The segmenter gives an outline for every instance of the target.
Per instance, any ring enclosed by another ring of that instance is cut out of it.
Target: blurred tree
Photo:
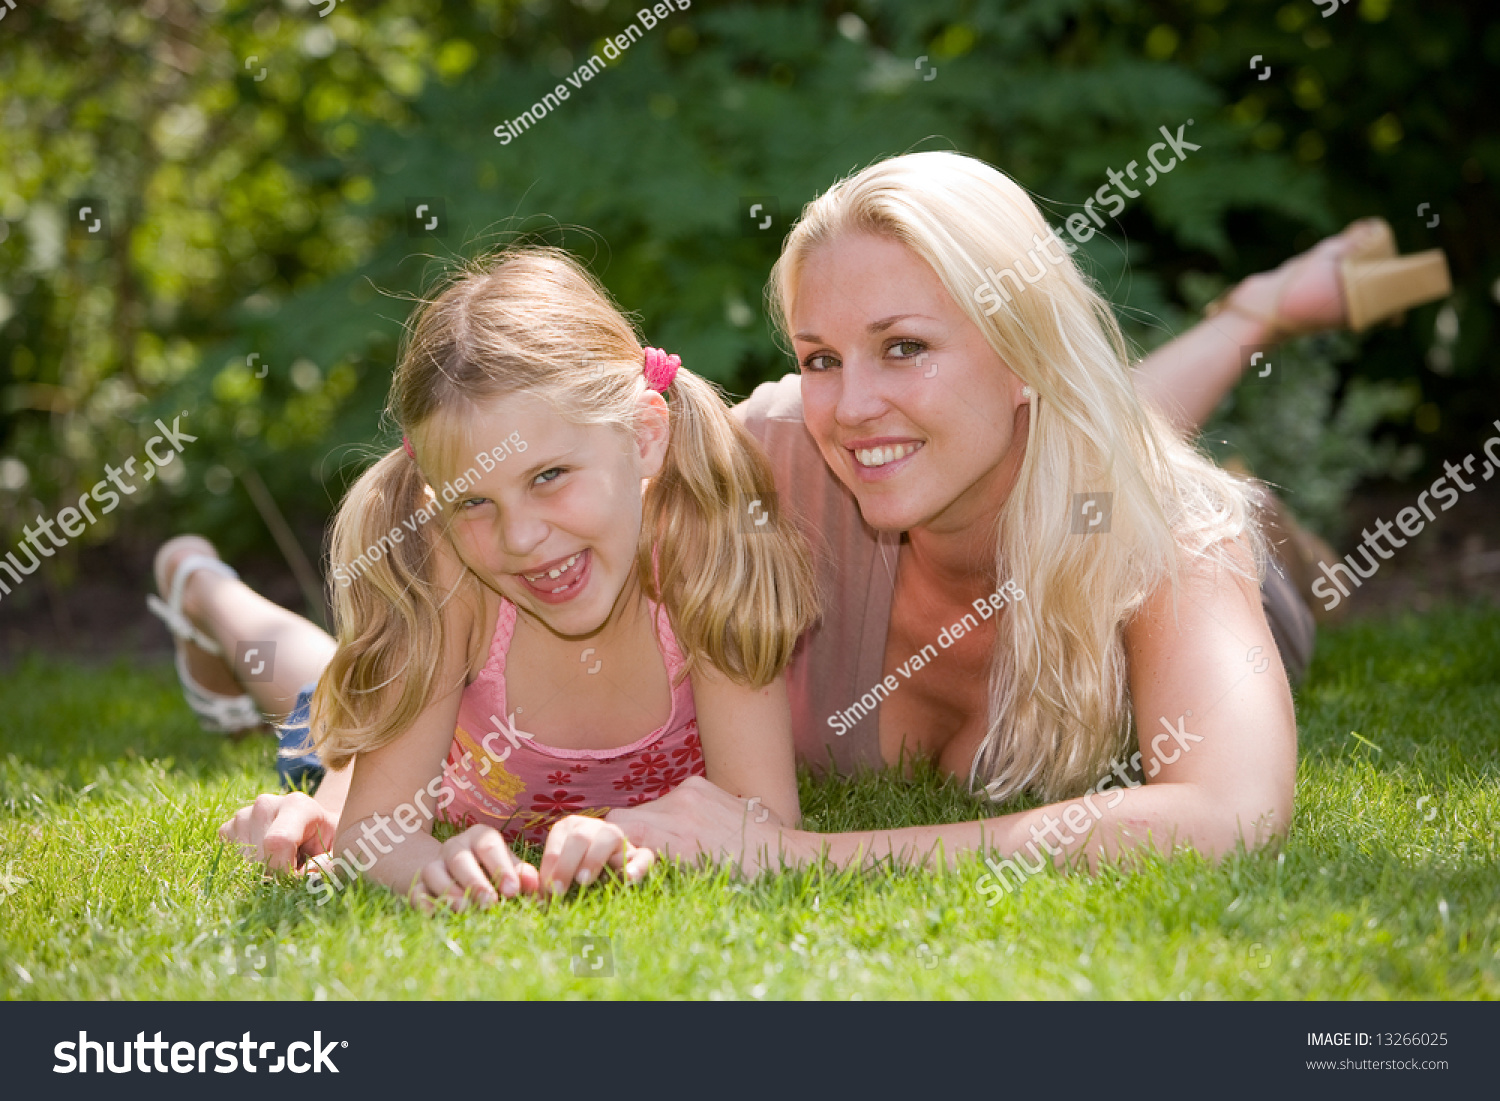
[[[613,2],[151,0],[131,10],[55,0],[12,11],[0,27],[6,153],[0,177],[0,525],[12,541],[36,514],[50,515],[140,448],[155,417],[180,415],[197,442],[129,503],[154,502],[151,524],[198,527],[239,553],[269,538],[234,473],[256,470],[299,531],[316,530],[364,459],[395,436],[378,422],[404,319],[449,259],[522,238],[563,243],[588,261],[655,342],[739,392],[789,368],[767,325],[761,292],[781,238],[804,201],[875,158],[919,148],[953,148],[988,159],[1027,186],[1059,226],[1120,168],[1191,118],[1197,151],[1146,191],[1080,253],[1143,349],[1163,340],[1230,279],[1273,264],[1359,214],[1385,213],[1407,249],[1444,245],[1461,286],[1450,306],[1417,311],[1407,328],[1353,345],[1303,345],[1287,361],[1307,364],[1296,385],[1241,394],[1212,431],[1290,491],[1294,505],[1330,530],[1357,479],[1410,468],[1413,439],[1468,447],[1490,414],[1497,369],[1488,353],[1496,229],[1486,185],[1500,170],[1500,152],[1475,77],[1500,56],[1500,35],[1476,0],[1443,0],[1420,8],[1359,0],[1323,18],[1324,4],[1210,0],[940,0],[934,3],[694,3],[643,28],[636,4]],[[561,85],[569,95],[531,129],[503,142],[497,128]],[[105,199],[110,217],[99,238],[72,222],[81,198]],[[441,204],[440,236],[423,234],[412,212]],[[85,537],[108,540],[130,518],[122,507]],[[596,54],[605,70],[575,88],[567,79]],[[66,580],[71,549],[45,564],[51,580]],[[764,232],[747,215],[757,200],[775,216]],[[605,44],[633,26],[640,32],[623,51]],[[1393,417],[1400,437],[1372,438]]]

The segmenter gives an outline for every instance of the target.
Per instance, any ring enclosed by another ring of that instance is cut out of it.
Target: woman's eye
[[[537,475],[534,484],[539,485],[545,485],[554,481],[564,473],[563,468],[558,468],[554,467],[543,471]]]
[[[924,343],[914,340],[899,340],[890,347],[889,351],[897,354],[898,358],[911,358],[919,355],[928,348]]]
[[[839,365],[837,358],[827,353],[814,353],[801,362],[802,369],[817,372],[831,369]]]

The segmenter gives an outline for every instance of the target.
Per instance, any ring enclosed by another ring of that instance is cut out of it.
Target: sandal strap
[[[1217,297],[1204,308],[1204,317],[1211,318],[1223,312],[1230,312],[1263,326],[1266,330],[1266,341],[1274,343],[1288,332],[1283,325],[1279,316],[1280,294],[1278,294],[1277,309],[1270,314],[1248,308],[1234,301],[1234,295],[1242,284],[1236,284],[1234,287]]]
[[[227,696],[211,692],[198,683],[192,676],[187,663],[185,652],[179,649],[176,655],[175,664],[187,702],[206,728],[230,732],[258,727],[265,721],[254,699],[247,694]]]
[[[188,556],[178,563],[166,602],[153,594],[147,594],[148,609],[164,622],[175,637],[192,642],[212,655],[223,656],[222,647],[193,624],[182,610],[182,600],[186,582],[194,572],[205,569],[223,576],[238,579],[238,572],[218,558],[202,554]]]

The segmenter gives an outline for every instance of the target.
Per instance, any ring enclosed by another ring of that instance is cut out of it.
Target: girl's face
[[[641,398],[641,426],[633,437],[608,426],[582,426],[564,419],[541,399],[523,393],[486,401],[463,420],[457,442],[444,449],[464,464],[441,485],[433,485],[451,522],[449,533],[462,560],[483,582],[561,637],[590,636],[607,622],[621,595],[635,580],[635,564],[642,517],[643,480],[659,472],[665,455],[667,410],[659,394],[648,393]]]
[[[804,262],[790,321],[800,369],[805,423],[830,468],[855,496],[865,520],[879,530],[953,532],[991,526],[1013,483],[1024,451],[1028,421],[1021,392],[1023,386],[947,292],[930,266],[900,243],[885,237],[854,233],[818,247]]]

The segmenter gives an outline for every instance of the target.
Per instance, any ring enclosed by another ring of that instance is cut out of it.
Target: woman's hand
[[[554,825],[549,833],[540,867],[540,880],[543,887],[555,894],[562,894],[573,882],[583,887],[598,879],[605,866],[613,867],[624,876],[627,883],[639,882],[654,863],[655,855],[651,848],[632,844],[620,827],[604,820],[590,816],[574,815],[563,819]]]
[[[221,839],[238,845],[245,859],[265,864],[267,872],[287,871],[300,873],[306,860],[328,851],[336,835],[338,817],[305,793],[293,792],[285,795],[262,794],[219,827],[218,835]]]
[[[408,892],[410,904],[430,914],[439,902],[445,903],[455,911],[463,911],[470,905],[486,909],[502,897],[514,897],[521,893],[535,893],[538,889],[537,870],[515,856],[498,830],[486,825],[476,825],[442,843],[438,856],[425,864]]]
[[[742,800],[724,791],[702,777],[690,777],[667,795],[641,806],[611,811],[605,820],[619,827],[632,842],[655,850],[662,855],[692,859],[702,855],[738,866],[746,874],[753,877],[764,871],[779,871],[800,861],[794,846],[803,835],[784,827],[776,814],[757,799]]]

